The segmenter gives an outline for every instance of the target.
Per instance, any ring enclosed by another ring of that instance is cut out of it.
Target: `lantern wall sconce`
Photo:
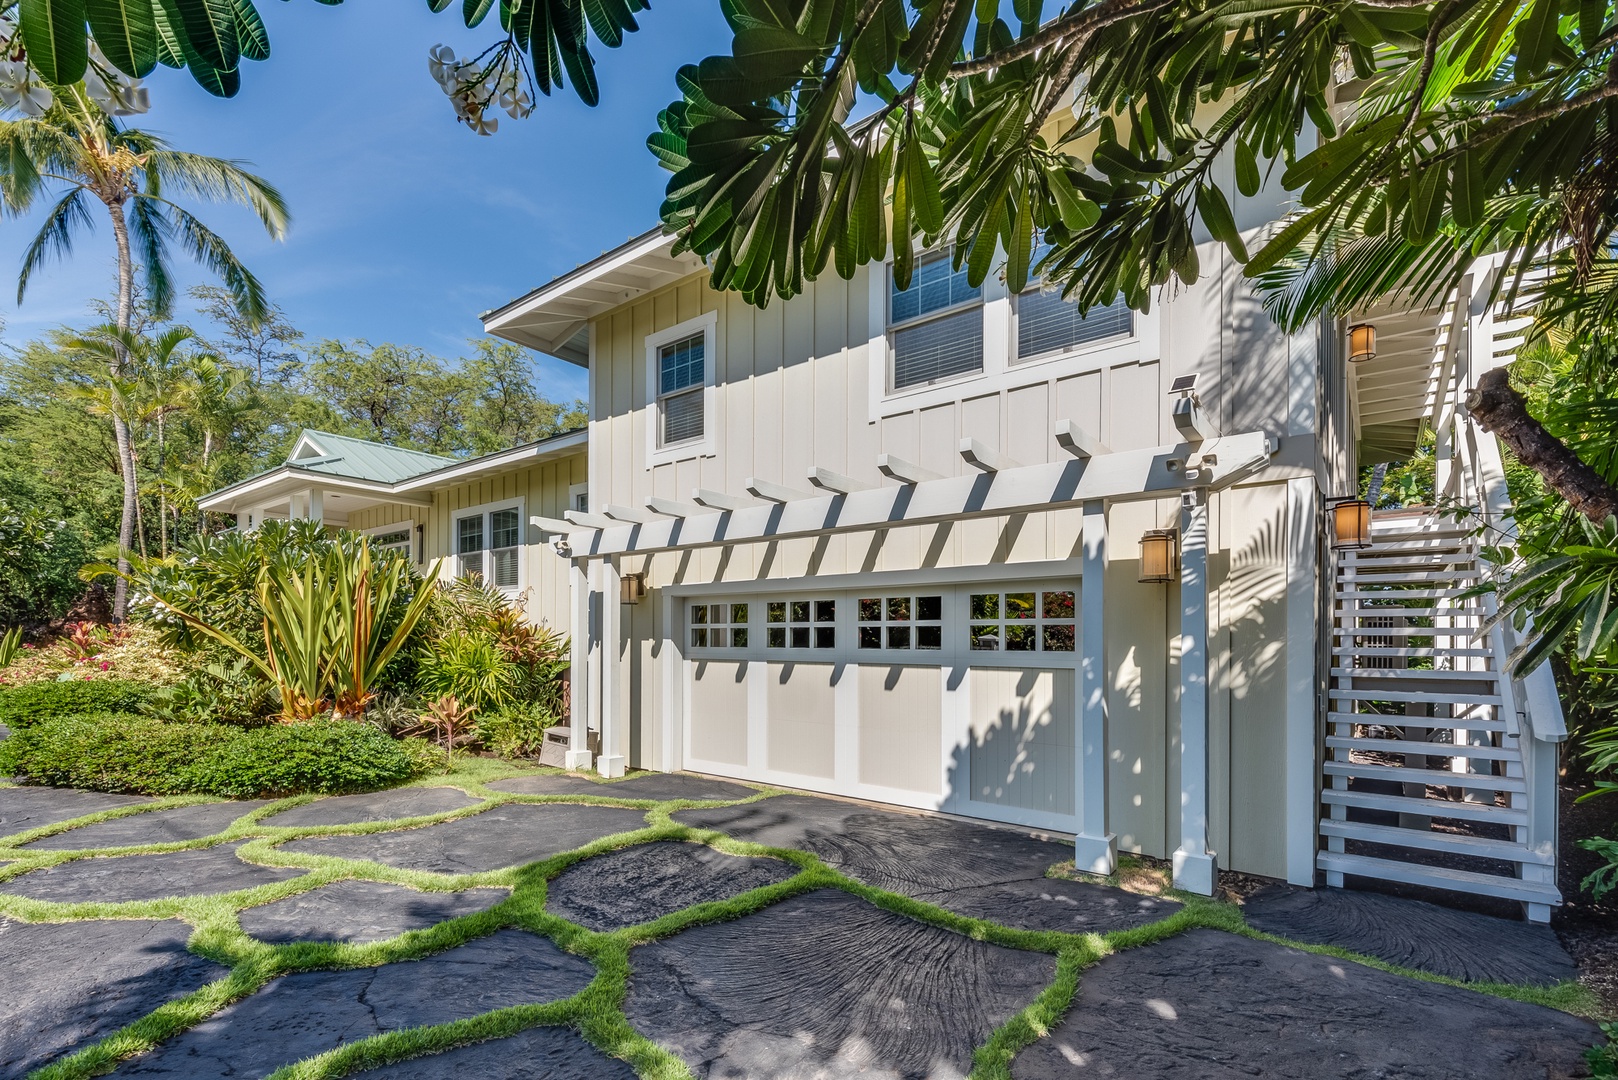
[[[635,605],[646,595],[646,574],[638,572],[622,574],[620,581],[620,600],[622,604]]]
[[[1148,531],[1140,538],[1140,571],[1138,579],[1140,583],[1168,583],[1177,579],[1179,567],[1178,550],[1178,531],[1173,529]]]
[[[1374,359],[1377,354],[1376,343],[1376,328],[1373,324],[1363,323],[1351,326],[1348,331],[1349,345],[1349,354],[1348,358],[1351,363],[1360,363]]]
[[[1330,506],[1332,534],[1331,547],[1337,550],[1361,550],[1372,546],[1372,508],[1368,501],[1356,498],[1337,501]]]

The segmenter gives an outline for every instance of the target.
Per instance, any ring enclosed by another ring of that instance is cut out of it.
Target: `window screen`
[[[904,389],[983,369],[983,323],[980,289],[969,286],[965,268],[954,270],[949,252],[931,256],[916,266],[909,289],[890,289],[890,323],[893,327],[894,389]]]
[[[490,557],[492,564],[489,575],[494,585],[499,588],[515,588],[518,584],[518,566],[520,535],[519,514],[515,507],[492,512],[489,516],[490,522]]]
[[[703,437],[704,431],[705,334],[700,333],[659,347],[658,392],[662,416],[661,445],[669,445]]]
[[[457,524],[457,577],[470,579],[481,577],[483,568],[482,564],[483,532],[484,521],[481,515],[459,518]]]
[[[983,312],[981,306],[894,331],[894,389],[900,389],[930,383],[957,375],[980,371],[983,365]]]
[[[1017,354],[1019,359],[1032,357],[1111,337],[1132,333],[1133,312],[1121,298],[1104,307],[1093,307],[1087,315],[1081,315],[1077,303],[1063,298],[1059,291],[1035,288],[1021,294],[1017,300]]]

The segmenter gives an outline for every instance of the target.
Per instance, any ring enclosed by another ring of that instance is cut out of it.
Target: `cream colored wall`
[[[582,452],[556,460],[514,468],[491,477],[431,491],[433,505],[429,508],[390,503],[350,514],[350,529],[369,529],[412,519],[424,525],[424,566],[450,555],[452,520],[457,511],[480,505],[519,498],[523,499],[524,541],[521,572],[526,594],[525,611],[531,621],[541,622],[564,634],[571,634],[569,565],[525,520],[535,515],[559,518],[570,507],[569,486],[587,482],[586,454]]]
[[[1221,249],[1203,247],[1204,281],[1166,296],[1151,314],[1160,343],[1155,355],[1100,365],[1083,358],[1029,367],[1025,378],[991,389],[963,380],[959,398],[872,419],[869,388],[871,272],[863,269],[848,283],[829,275],[798,298],[760,311],[694,277],[617,309],[594,323],[590,480],[593,504],[639,505],[650,494],[686,501],[697,486],[738,493],[749,475],[803,489],[805,470],[817,464],[878,485],[877,454],[892,453],[949,476],[964,472],[957,442],[970,435],[1026,465],[1062,458],[1052,433],[1056,420],[1070,418],[1119,451],[1175,442],[1167,389],[1174,376],[1196,372],[1205,413],[1224,431],[1264,430],[1281,436],[1291,465],[1213,499],[1210,554],[1211,836],[1222,866],[1271,876],[1285,875],[1285,707],[1286,476],[1312,473],[1319,395],[1316,333],[1287,336],[1274,329]],[[1068,572],[1077,576],[1079,513],[1070,511],[626,558],[622,570],[646,572],[654,595],[627,612],[622,687],[633,711],[629,763],[654,768],[664,759],[663,688],[684,685],[683,674],[664,669],[676,652],[663,641],[665,586],[950,567],[1006,564],[1073,560]],[[1178,587],[1137,583],[1136,540],[1145,529],[1177,525],[1177,501],[1116,504],[1111,510],[1112,558],[1107,580],[1109,696],[1109,812],[1122,849],[1166,858],[1178,843]],[[648,467],[646,336],[709,312],[718,313],[713,456]],[[703,712],[738,704],[733,665],[707,664],[689,709]],[[872,692],[862,668],[858,693]]]

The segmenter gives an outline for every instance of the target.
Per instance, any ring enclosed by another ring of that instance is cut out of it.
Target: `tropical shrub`
[[[429,617],[428,648],[456,632],[491,638],[513,667],[514,683],[509,700],[534,706],[543,712],[560,716],[563,712],[562,676],[569,665],[568,639],[547,627],[528,622],[519,607],[495,590],[476,582],[458,580],[439,588]]]
[[[15,730],[60,717],[81,713],[139,713],[149,706],[158,690],[142,682],[106,679],[43,682],[21,687],[0,690],[0,724]]]
[[[336,719],[249,729],[211,724],[171,723],[154,718],[100,713],[72,715],[41,721],[0,742],[0,771],[40,783],[99,791],[156,795],[199,794],[243,798],[312,793],[335,794],[374,790],[403,782],[428,771],[430,758],[421,746],[395,740],[368,724]]]
[[[243,657],[231,662],[210,662],[196,669],[180,684],[158,692],[145,711],[154,717],[172,722],[227,724],[245,727],[261,726],[278,711],[279,695],[274,684],[269,682]]]
[[[98,652],[89,657],[81,656],[81,650],[64,640],[42,645],[24,644],[11,664],[0,669],[0,687],[29,685],[66,679],[81,681],[127,680],[157,687],[172,685],[183,679],[190,666],[182,654],[167,645],[156,629],[143,622],[109,628]]]
[[[420,577],[407,557],[391,551],[373,557],[368,536],[346,531],[331,537],[314,535],[307,523],[271,523],[249,536],[197,541],[174,558],[143,563],[130,573],[142,608],[165,627],[174,641],[195,650],[207,641],[245,659],[279,688],[282,720],[305,721],[330,708],[340,716],[360,715],[380,687],[384,670],[405,645],[432,601],[433,583]]]
[[[468,711],[493,710],[511,705],[519,676],[517,666],[509,660],[494,638],[485,634],[454,629],[437,638],[421,651],[417,659],[418,683],[433,698],[453,697]]]
[[[14,626],[0,637],[0,669],[8,668],[21,652],[22,648],[22,626]]]
[[[511,706],[506,708],[480,713],[473,718],[472,729],[478,743],[505,759],[538,756],[542,748],[545,731],[559,720],[557,716],[532,706]]]

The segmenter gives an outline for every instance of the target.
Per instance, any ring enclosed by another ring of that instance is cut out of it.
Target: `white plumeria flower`
[[[479,112],[467,118],[467,122],[478,134],[486,136],[494,134],[498,127],[498,117],[483,111]]]
[[[34,81],[34,74],[24,61],[0,62],[0,102],[5,108],[16,110],[27,116],[36,117],[44,114],[52,105],[54,98],[50,89],[41,83]]]
[[[116,73],[110,83],[93,67],[86,71],[84,81],[86,91],[91,100],[109,115],[122,116],[144,113],[149,110],[149,95],[147,89],[140,85],[139,80],[133,80]]]
[[[429,71],[432,78],[447,90],[452,86],[452,73],[458,65],[454,51],[446,45],[437,44],[429,52]]]
[[[514,92],[508,91],[503,91],[500,96],[500,104],[511,117],[519,119],[526,117],[532,112],[533,105],[531,97],[526,90],[519,89]]]

